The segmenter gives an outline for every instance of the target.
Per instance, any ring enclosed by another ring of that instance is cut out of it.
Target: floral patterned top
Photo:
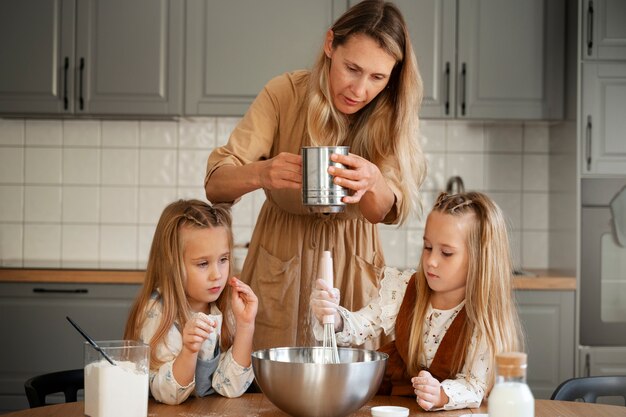
[[[383,330],[388,335],[393,335],[395,330],[395,321],[409,281],[415,270],[400,271],[394,268],[385,267],[383,277],[380,283],[378,296],[371,300],[369,304],[357,312],[351,312],[340,306],[339,311],[343,319],[343,330],[335,335],[338,345],[360,345],[372,338],[378,337]],[[461,372],[455,378],[443,380],[441,384],[450,401],[438,410],[448,410],[479,407],[487,389],[490,373],[493,368],[486,342],[478,339],[476,334],[473,334],[467,357],[472,357],[476,351],[475,362],[465,364]],[[459,305],[449,310],[440,310],[429,306],[423,325],[425,343],[426,363],[421,365],[430,367],[438,348],[439,344],[455,317],[465,304],[464,299]],[[318,322],[314,329],[317,340],[323,339],[323,326]]]
[[[159,360],[164,362],[158,370],[150,370],[149,381],[151,394],[158,401],[168,404],[179,404],[186,400],[192,393],[197,396],[205,396],[215,392],[227,397],[236,397],[242,395],[253,381],[254,375],[251,367],[243,367],[236,362],[232,355],[232,347],[225,352],[219,352],[219,331],[212,332],[202,345],[198,355],[194,380],[186,386],[181,386],[173,377],[172,366],[174,361],[182,349],[182,334],[177,323],[170,328],[164,339],[156,348],[156,355]],[[155,333],[161,320],[162,309],[158,293],[154,292],[146,308],[146,319],[140,334],[141,339],[144,343],[148,343]],[[217,323],[216,329],[221,329],[223,316],[215,304],[211,304],[209,317]],[[218,360],[217,366],[213,363]]]

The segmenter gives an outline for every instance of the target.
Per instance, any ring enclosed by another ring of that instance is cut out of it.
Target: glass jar
[[[534,417],[534,398],[526,382],[527,355],[522,352],[507,352],[496,355],[496,377],[495,384],[488,398],[488,413],[489,417]]]

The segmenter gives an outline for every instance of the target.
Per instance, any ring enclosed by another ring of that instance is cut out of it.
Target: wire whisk
[[[325,315],[323,318],[324,333],[323,338],[323,364],[333,364],[340,363],[335,332],[335,315]],[[324,251],[321,262],[322,279],[332,288],[334,286],[333,271],[333,264],[331,255],[329,251]]]

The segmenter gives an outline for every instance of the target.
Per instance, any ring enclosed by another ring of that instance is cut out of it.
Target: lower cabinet
[[[69,316],[95,340],[108,340],[123,339],[124,328],[130,307],[141,285],[109,284],[0,283],[0,332],[2,339],[0,346],[0,413],[29,407],[24,391],[24,383],[28,378],[43,373],[83,367],[83,350],[84,340],[65,318]],[[57,400],[62,403],[62,395]]]
[[[549,399],[555,389],[562,381],[574,377],[575,359],[575,291],[521,290],[516,290],[516,295],[518,310],[525,334],[528,357],[527,382],[533,394],[536,399]]]

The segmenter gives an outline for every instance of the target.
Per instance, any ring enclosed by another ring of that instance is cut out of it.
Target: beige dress
[[[254,349],[287,346],[312,346],[316,344],[313,332],[314,318],[308,305],[314,282],[319,276],[319,260],[324,249],[331,251],[334,263],[335,286],[341,290],[341,305],[352,311],[359,310],[377,295],[377,288],[384,264],[384,259],[376,225],[370,223],[361,214],[357,205],[348,205],[344,213],[332,214],[311,214],[302,204],[300,190],[265,190],[266,200],[259,214],[240,279],[249,284],[259,299],[254,340]],[[244,117],[232,133],[227,144],[213,151],[208,159],[207,180],[216,169],[224,165],[240,165],[271,158],[282,152],[299,154],[306,137],[306,108],[305,99],[309,77],[309,71],[299,71],[278,76],[269,82],[255,100]],[[387,216],[384,223],[393,223],[397,217],[397,210],[403,202],[398,186],[398,173],[392,178],[386,178],[396,197],[396,204]],[[376,349],[383,340],[367,341],[366,348]]]

